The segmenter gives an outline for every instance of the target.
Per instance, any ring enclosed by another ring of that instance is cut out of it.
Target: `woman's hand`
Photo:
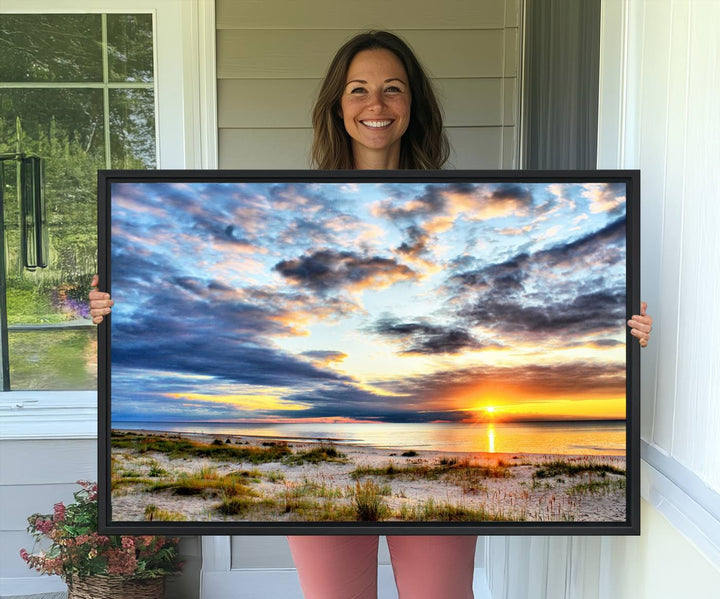
[[[646,347],[648,343],[650,333],[652,329],[652,325],[653,321],[652,317],[646,314],[646,310],[647,306],[646,302],[641,302],[641,315],[634,315],[626,322],[631,328],[630,334],[638,338],[641,347]]]
[[[98,291],[97,288],[99,282],[99,278],[97,274],[95,274],[92,280],[91,285],[92,289],[89,294],[90,306],[90,314],[92,317],[93,323],[100,324],[103,320],[105,315],[109,314],[114,303],[109,294],[107,293]]]

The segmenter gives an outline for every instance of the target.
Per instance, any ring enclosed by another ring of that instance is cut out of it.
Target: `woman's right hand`
[[[100,324],[103,320],[105,315],[109,314],[114,303],[109,294],[104,292],[98,291],[97,287],[99,283],[99,278],[96,273],[93,277],[91,284],[92,289],[89,294],[90,306],[90,313],[93,323]]]

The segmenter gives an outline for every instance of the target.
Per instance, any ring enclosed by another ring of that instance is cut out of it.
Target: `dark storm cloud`
[[[542,276],[553,269],[564,268],[571,270],[579,270],[600,262],[605,270],[625,259],[624,245],[625,241],[625,218],[623,217],[598,230],[571,242],[558,244],[548,249],[532,253],[522,252],[502,262],[489,265],[480,269],[458,272],[450,277],[450,284],[459,288],[476,287],[482,288],[495,287],[507,289],[512,288],[521,289],[521,284],[532,273]],[[462,263],[457,264],[462,267]]]
[[[506,183],[497,186],[489,196],[490,200],[514,200],[524,205],[529,206],[533,205],[533,196],[526,186],[510,183]]]
[[[436,186],[427,185],[422,194],[411,198],[403,198],[407,201],[401,206],[397,206],[393,205],[392,201],[383,201],[380,206],[380,213],[384,216],[392,220],[407,221],[412,221],[416,218],[430,216],[442,213],[445,209],[446,205],[446,200],[444,194],[450,186]]]
[[[290,260],[284,260],[275,265],[274,269],[287,279],[318,292],[325,292],[332,289],[376,283],[388,283],[415,278],[416,274],[412,269],[392,259],[375,256],[360,255],[354,252],[324,249]]]
[[[266,344],[265,336],[288,331],[284,325],[274,320],[272,312],[255,306],[237,302],[216,303],[209,296],[207,301],[187,301],[178,294],[170,294],[163,302],[163,310],[155,313],[137,314],[132,320],[123,319],[113,324],[113,336],[119,341],[112,346],[113,366],[138,369],[150,367],[161,370],[222,377],[230,381],[263,385],[280,385],[299,384],[311,380],[344,378],[334,373],[320,369],[305,361],[288,355]]]
[[[490,265],[478,270],[461,272],[450,277],[450,284],[455,287],[465,289],[469,288],[480,289],[487,289],[492,288],[500,291],[523,290],[523,281],[528,278],[529,273],[526,269],[529,254],[520,254],[506,261]]]
[[[417,226],[408,226],[404,232],[407,239],[395,250],[400,253],[412,257],[417,257],[427,253],[427,247],[430,236]]]
[[[577,335],[616,329],[623,325],[626,300],[624,290],[596,292],[580,295],[570,302],[546,303],[540,306],[529,306],[524,304],[522,300],[509,300],[485,298],[461,311],[461,315],[472,323],[507,333],[532,333],[555,334],[568,330]]]
[[[296,358],[272,346],[267,340],[268,336],[292,334],[294,324],[292,319],[293,303],[303,303],[295,294],[247,293],[245,298],[239,298],[234,289],[214,279],[208,282],[172,272],[157,275],[156,266],[135,255],[127,254],[113,261],[113,280],[122,284],[118,286],[124,292],[116,295],[116,317],[112,323],[112,364],[117,368],[162,370],[221,377],[233,382],[267,385],[302,385],[310,381],[348,379],[301,358]],[[123,273],[156,273],[155,279],[134,281]],[[152,298],[152,304],[132,305],[135,292],[141,298]],[[350,309],[341,302],[322,307],[326,311]],[[132,315],[125,315],[124,310],[132,310]]]
[[[625,255],[624,249],[626,220],[624,216],[594,232],[569,243],[559,244],[551,248],[537,253],[532,257],[534,261],[543,263],[549,267],[555,267],[561,264],[576,263],[580,261],[586,262],[590,259],[598,262],[602,262],[605,267],[609,267],[624,259]]]
[[[457,327],[436,325],[424,322],[403,322],[390,318],[384,318],[375,323],[369,330],[384,337],[397,340],[403,347],[402,354],[456,354],[467,350],[480,349],[487,347],[499,347],[495,344],[485,344],[475,339],[469,331]]]

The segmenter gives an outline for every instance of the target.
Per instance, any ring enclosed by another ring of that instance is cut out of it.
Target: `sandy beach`
[[[175,521],[485,521],[625,522],[626,516],[626,466],[624,457],[604,456],[474,453],[387,449],[318,439],[314,440],[141,431],[113,431],[112,470],[112,521],[170,520]]]

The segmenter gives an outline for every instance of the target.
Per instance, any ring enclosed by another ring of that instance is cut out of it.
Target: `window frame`
[[[139,0],[126,1],[96,0],[80,3],[76,0],[26,0],[21,4],[7,0],[0,0],[0,14],[73,14],[102,13],[111,14],[144,13],[153,15],[154,47],[154,74],[157,168],[172,169],[217,168],[217,130],[215,44],[215,6],[213,0]],[[97,439],[97,394],[96,390],[70,391],[23,390],[0,393],[0,439],[54,439],[58,438]]]

